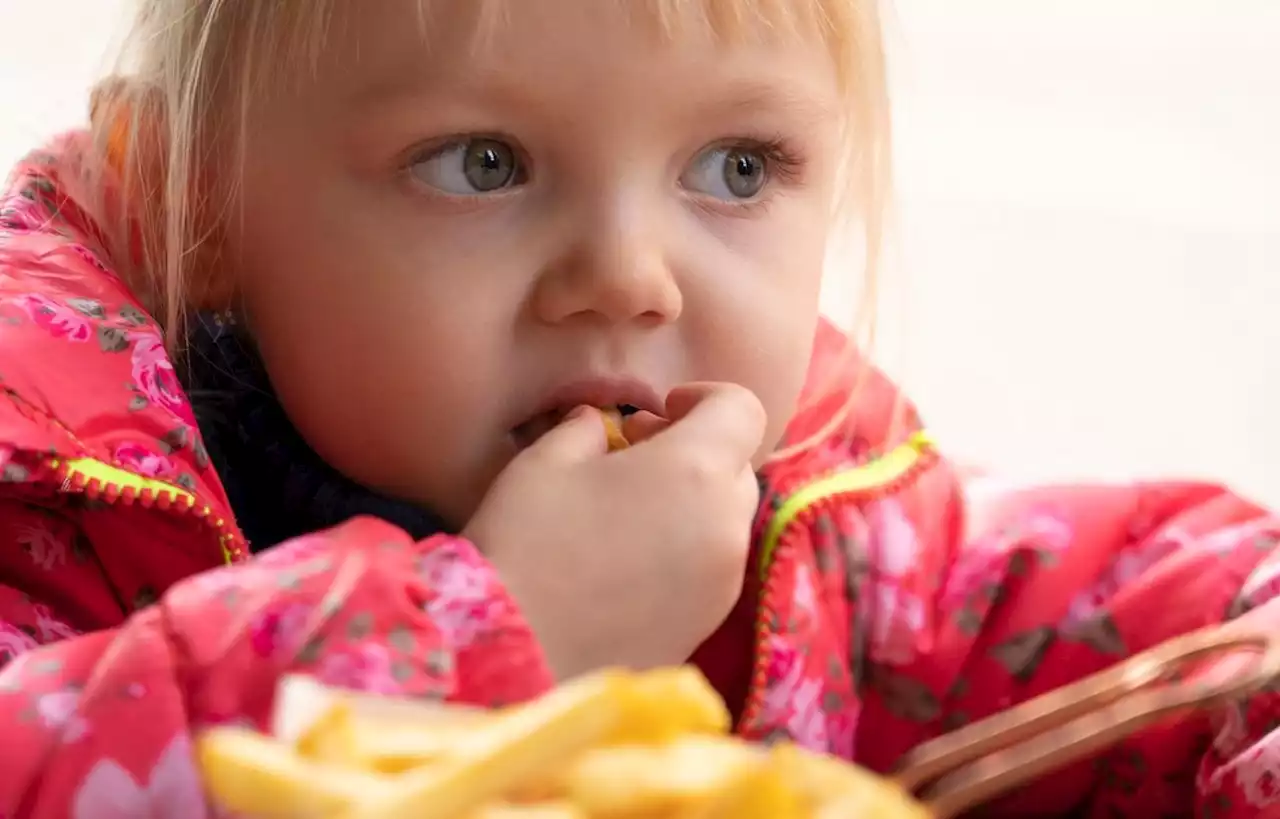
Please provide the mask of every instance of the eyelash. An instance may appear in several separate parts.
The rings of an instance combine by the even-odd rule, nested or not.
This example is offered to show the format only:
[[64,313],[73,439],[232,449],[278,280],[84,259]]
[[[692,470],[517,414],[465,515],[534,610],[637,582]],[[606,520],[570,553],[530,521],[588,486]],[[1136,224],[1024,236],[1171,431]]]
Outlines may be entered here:
[[[738,137],[726,139],[703,148],[699,152],[715,147],[757,153],[764,159],[769,177],[766,181],[768,188],[778,181],[793,186],[801,184],[806,163],[802,153],[784,136],[767,137]],[[418,145],[405,152],[398,164],[401,173],[408,175],[414,166],[429,159],[451,143],[485,139],[500,141],[511,146],[526,173],[531,175],[532,163],[520,143],[509,137],[498,134],[477,132],[453,136]],[[755,199],[731,203],[718,202],[716,207],[706,202],[707,208],[722,212],[727,208],[743,214],[767,207],[771,198],[767,187],[765,194]]]
[[759,152],[766,160],[766,165],[770,173],[777,174],[780,179],[790,183],[799,182],[804,166],[804,158],[784,137],[774,137],[769,139],[744,140],[736,146]]
[[702,196],[692,196],[691,200],[701,210],[715,216],[729,216],[748,218],[764,215],[777,197],[774,186],[778,183],[794,187],[803,184],[806,161],[804,155],[785,136],[767,137],[737,137],[710,144],[709,148],[731,149],[757,153],[765,160],[768,177],[761,195],[753,199],[730,202]]
[[430,140],[416,145],[400,154],[400,158],[396,160],[397,171],[407,175],[417,164],[427,161],[443,150],[453,145],[484,140],[489,140],[502,143],[510,147],[521,166],[527,172],[533,167],[528,154],[521,143],[512,137],[498,132],[468,132]]

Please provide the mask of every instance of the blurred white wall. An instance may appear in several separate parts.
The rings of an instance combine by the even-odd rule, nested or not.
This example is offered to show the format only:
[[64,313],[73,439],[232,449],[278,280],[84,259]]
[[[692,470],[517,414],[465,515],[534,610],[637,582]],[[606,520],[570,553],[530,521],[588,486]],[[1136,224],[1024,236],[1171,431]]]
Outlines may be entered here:
[[898,0],[894,50],[900,223],[883,306],[882,360],[903,379],[942,441],[966,457],[1006,469],[1056,475],[1209,474],[1280,504],[1280,1],[1256,0]]
[[[905,382],[944,443],[963,457],[1007,470],[1047,475],[1208,474],[1280,503],[1280,1],[1256,0],[896,0],[893,27],[900,214],[881,317],[880,357]],[[123,24],[123,0],[0,0],[0,165],[6,165],[48,133],[81,120],[87,86],[105,65],[105,51]],[[834,275],[828,307],[841,316],[850,312],[848,280]]]

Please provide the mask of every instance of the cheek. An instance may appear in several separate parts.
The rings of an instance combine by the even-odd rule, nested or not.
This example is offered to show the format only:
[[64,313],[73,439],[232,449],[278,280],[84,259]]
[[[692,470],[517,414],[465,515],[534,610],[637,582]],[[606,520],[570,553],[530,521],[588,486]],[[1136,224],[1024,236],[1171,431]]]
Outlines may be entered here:
[[819,300],[827,239],[826,220],[820,207],[805,204],[777,210],[760,223],[735,226],[733,233],[718,237],[722,247],[730,251],[719,259],[703,258],[701,273],[689,278],[697,283],[693,300],[698,308],[686,314],[708,357],[698,367],[702,377],[734,381],[752,389],[763,403],[770,419],[766,439],[756,460],[757,466],[774,450],[793,414],[807,372],[819,311]]
[[243,295],[250,329],[259,345],[282,404],[303,436],[326,461],[359,483],[426,503],[448,517],[464,516],[475,490],[468,485],[487,468],[492,442],[484,433],[497,421],[494,397],[481,385],[505,382],[508,357],[493,346],[504,336],[475,330],[497,320],[495,303],[457,285],[448,251],[428,235],[398,230],[394,219],[379,219],[377,204],[340,211],[328,197],[295,198],[284,219],[263,218],[268,208],[281,206],[269,196],[246,202],[246,228],[238,236]]
[[[295,159],[277,156],[245,186],[242,227],[235,237],[234,258],[240,259],[240,289],[255,332],[261,342],[292,358],[296,368],[346,374],[351,386],[381,387],[379,397],[394,386],[413,395],[421,384],[468,382],[461,361],[483,368],[494,356],[473,328],[501,318],[502,300],[475,289],[473,277],[457,275],[458,270],[472,268],[453,245],[386,186],[347,176],[321,157]],[[439,354],[442,349],[456,352],[456,356]]]
[[768,423],[765,436],[754,462],[758,468],[777,447],[784,436],[791,419],[794,415],[810,362],[813,337],[817,319],[817,310],[805,312],[793,312],[788,321],[774,323],[771,329],[777,335],[768,346],[766,359],[753,375],[753,381],[747,383],[758,395],[767,413]]
[[[457,358],[430,354],[447,342],[448,329],[429,315],[377,303],[356,290],[341,299],[336,291],[317,296],[302,287],[290,301],[267,301],[249,314],[250,329],[258,343],[279,398],[298,429],[324,459],[360,483],[401,493],[421,484],[425,473],[436,474],[452,461],[465,461],[452,448],[464,451],[472,445],[466,434],[475,429],[474,418],[485,416],[484,395],[467,389],[469,378]],[[470,377],[484,370],[485,357],[472,355]]]

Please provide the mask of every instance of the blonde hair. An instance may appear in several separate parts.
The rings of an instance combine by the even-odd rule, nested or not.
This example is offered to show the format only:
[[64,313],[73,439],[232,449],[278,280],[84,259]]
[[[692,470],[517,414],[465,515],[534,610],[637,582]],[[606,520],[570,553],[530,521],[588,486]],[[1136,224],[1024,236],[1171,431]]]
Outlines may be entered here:
[[[115,214],[103,226],[114,263],[147,309],[165,329],[172,350],[179,345],[187,312],[205,297],[195,287],[215,274],[218,227],[232,212],[245,115],[255,94],[298,65],[313,65],[324,44],[337,0],[137,0],[139,7],[122,56],[121,81],[105,83],[95,95],[91,120],[97,150],[108,159],[100,172],[114,177],[89,188],[116,191],[120,200],[98,212]],[[819,34],[829,50],[848,106],[840,201],[833,203],[833,220],[842,226],[863,225],[866,288],[855,326],[868,345],[874,332],[876,282],[890,182],[890,128],[883,32],[878,0],[614,0],[633,6],[637,20],[667,38],[698,30],[728,42],[762,35]],[[502,22],[505,0],[474,0],[478,38]],[[419,0],[419,23],[426,27],[433,0]],[[822,434],[843,421],[834,416]],[[227,163],[210,173],[210,164]]]

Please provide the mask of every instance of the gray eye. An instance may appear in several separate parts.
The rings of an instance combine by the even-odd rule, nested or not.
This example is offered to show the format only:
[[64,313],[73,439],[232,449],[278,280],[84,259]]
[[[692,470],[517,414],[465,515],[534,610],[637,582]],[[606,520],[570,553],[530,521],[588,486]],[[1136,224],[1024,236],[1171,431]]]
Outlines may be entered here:
[[763,190],[768,178],[767,160],[760,151],[742,148],[721,146],[708,149],[697,156],[682,178],[682,184],[690,190],[727,201],[754,199]]
[[473,195],[496,192],[521,183],[521,169],[516,151],[509,145],[498,140],[479,138],[450,143],[412,165],[411,172],[420,182],[447,193],[457,195]]

